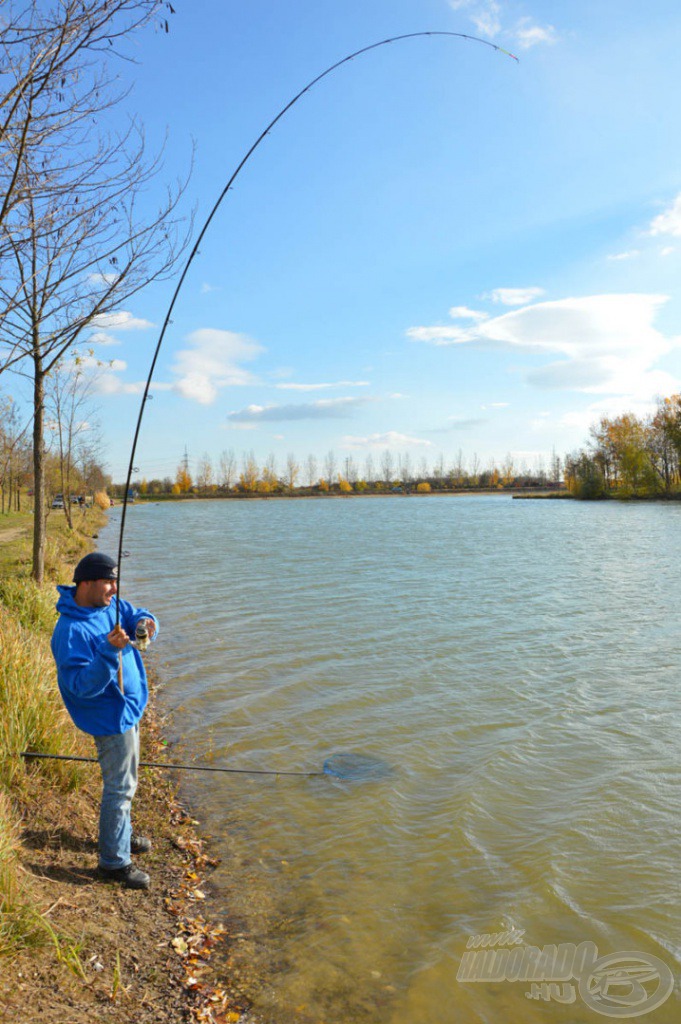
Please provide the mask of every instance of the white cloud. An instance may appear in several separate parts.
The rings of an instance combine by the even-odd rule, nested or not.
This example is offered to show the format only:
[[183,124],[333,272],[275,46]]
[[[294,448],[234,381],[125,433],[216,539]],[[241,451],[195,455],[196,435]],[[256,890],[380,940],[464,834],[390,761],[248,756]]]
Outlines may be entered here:
[[516,27],[512,34],[517,44],[520,49],[527,50],[539,44],[552,44],[556,42],[557,38],[557,34],[555,29],[552,25],[540,26],[532,22],[530,18],[523,18],[518,22]]
[[640,250],[636,249],[624,251],[619,253],[607,255],[607,259],[610,261],[625,261],[634,259],[640,256]]
[[477,321],[483,320],[489,317],[487,313],[471,309],[465,306],[455,306],[450,308],[449,315],[454,319],[471,319]]
[[679,346],[681,339],[666,337],[653,326],[658,310],[668,300],[667,296],[637,293],[596,295],[541,303],[519,309],[470,327],[462,337],[451,338],[447,328],[413,328],[406,333],[414,340],[443,345],[470,343],[492,343],[510,350],[564,357],[532,371],[526,376],[529,383],[541,388],[573,390],[589,393],[629,396],[643,400],[678,388],[678,383],[671,375],[654,367],[660,357]]
[[[104,395],[126,394],[135,395],[142,395],[146,385],[146,381],[125,382],[115,375],[115,371],[120,368],[107,366],[105,370],[96,374],[93,378],[93,387],[96,393]],[[173,385],[161,382],[151,382],[150,391],[169,391],[173,389]]]
[[174,384],[175,390],[183,396],[204,405],[213,404],[220,389],[229,386],[240,386],[253,383],[255,379],[251,373],[238,364],[254,360],[263,349],[260,345],[245,335],[219,329],[203,328],[193,332],[186,337],[189,346],[177,352],[172,368],[177,378]]
[[253,404],[241,410],[230,413],[227,418],[230,424],[252,424],[264,422],[272,422],[329,419],[345,418],[359,405],[365,403],[371,399],[355,397],[341,397],[332,399],[323,399],[308,403],[262,406]]
[[489,295],[493,302],[509,306],[516,306],[525,305],[544,294],[544,289],[537,287],[515,288],[495,288]]
[[142,394],[144,390],[145,382],[131,382],[127,383],[123,381],[112,372],[105,372],[97,375],[94,383],[95,391],[100,394],[106,395],[121,394]]
[[125,331],[130,330],[140,330],[152,328],[156,325],[151,322],[140,318],[135,318],[129,311],[119,311],[99,315],[92,319],[92,328],[112,329]]
[[393,431],[382,433],[375,433],[366,437],[347,435],[341,439],[341,446],[353,450],[375,450],[398,449],[418,447],[432,447],[432,442]]
[[213,286],[207,282],[202,282],[200,289],[200,294],[208,294],[220,290],[217,286]]
[[561,425],[577,429],[581,432],[585,432],[603,417],[616,417],[625,413],[632,413],[642,419],[656,410],[657,404],[653,398],[646,399],[634,398],[630,396],[610,396],[589,405],[585,408],[564,413],[559,421]]
[[650,226],[649,233],[654,236],[659,235],[671,235],[677,237],[681,237],[681,191],[666,210],[653,219]]
[[[454,10],[464,12],[480,34],[492,39],[503,31],[502,16],[504,12],[500,0],[449,0],[449,6]],[[515,28],[506,30],[505,35],[513,40],[520,49],[527,50],[539,44],[554,44],[558,37],[555,28],[551,25],[542,26],[535,23],[527,16],[517,22]]]
[[88,342],[90,344],[105,346],[116,346],[121,344],[119,340],[112,335],[102,331],[97,331],[89,337]]
[[666,257],[672,254],[676,251],[676,246],[664,246],[660,251],[660,257]]
[[433,344],[437,346],[447,346],[470,341],[475,332],[475,328],[465,328],[453,326],[410,327],[406,333],[412,340]]
[[344,387],[365,387],[370,386],[368,381],[337,381],[339,382],[327,383],[301,384],[297,383],[282,383],[274,385],[276,388],[284,390],[307,391],[323,390]]
[[468,17],[475,26],[478,32],[485,36],[494,37],[501,31],[501,22],[499,16],[501,11],[501,7],[497,0],[448,0],[451,7],[455,10],[465,10]]

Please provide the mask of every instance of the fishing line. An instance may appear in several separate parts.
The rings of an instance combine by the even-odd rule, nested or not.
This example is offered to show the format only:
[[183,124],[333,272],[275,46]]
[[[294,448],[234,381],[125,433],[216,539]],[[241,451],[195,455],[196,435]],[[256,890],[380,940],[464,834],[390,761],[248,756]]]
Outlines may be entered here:
[[[286,113],[308,92],[318,83],[337,69],[359,56],[386,45],[410,39],[425,37],[451,37],[482,44],[513,59],[518,63],[518,58],[507,50],[485,39],[462,33],[446,31],[420,31],[391,37],[363,47],[331,65],[307,84],[282,108],[261,133],[236,167],[213,206],[190,252],[179,279],[166,314],[154,353],[142,398],[132,445],[123,499],[118,552],[118,592],[120,596],[121,567],[127,508],[136,450],[146,403],[152,397],[149,392],[158,356],[178,297],[186,277],[207,231],[224,198],[230,190],[241,170],[265,138]],[[120,625],[120,601],[116,600],[116,625]]]
[[[140,405],[130,456],[123,498],[118,551],[118,596],[116,600],[116,627],[120,626],[121,563],[124,555],[123,548],[127,509],[136,452],[146,403],[152,397],[149,393],[160,350],[177,300],[188,273],[209,227],[222,202],[245,165],[273,128],[296,103],[318,83],[340,67],[361,55],[390,44],[406,40],[425,37],[450,37],[478,43],[518,61],[515,55],[488,40],[462,33],[446,31],[420,31],[387,38],[359,49],[339,60],[317,75],[294,96],[272,119],[245,154],[225,184],[200,231],[186,261],[171,299],[154,352]],[[325,762],[324,773],[302,773],[307,774],[329,774],[341,778],[376,778],[390,773],[386,766],[375,768],[369,759],[362,763],[352,762],[352,758],[362,755],[336,755],[351,758],[344,764],[338,763],[334,771],[333,758]],[[122,656],[119,660],[119,684],[123,690]]]
[[[177,764],[140,761],[138,766],[161,769],[242,774],[309,777],[331,776],[346,781],[360,781],[384,778],[392,774],[392,769],[384,762],[377,758],[354,754],[335,754],[325,760],[322,771],[307,771],[233,768],[216,766]],[[25,759],[31,758],[94,763],[98,763],[98,758],[72,755],[63,755],[25,751],[19,755]]]

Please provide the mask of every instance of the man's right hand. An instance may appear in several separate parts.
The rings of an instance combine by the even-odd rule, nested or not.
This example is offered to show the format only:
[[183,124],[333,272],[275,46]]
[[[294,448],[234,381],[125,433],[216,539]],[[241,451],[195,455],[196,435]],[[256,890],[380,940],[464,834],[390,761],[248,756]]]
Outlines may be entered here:
[[120,625],[116,625],[107,637],[108,642],[116,648],[122,649],[130,643],[130,638]]

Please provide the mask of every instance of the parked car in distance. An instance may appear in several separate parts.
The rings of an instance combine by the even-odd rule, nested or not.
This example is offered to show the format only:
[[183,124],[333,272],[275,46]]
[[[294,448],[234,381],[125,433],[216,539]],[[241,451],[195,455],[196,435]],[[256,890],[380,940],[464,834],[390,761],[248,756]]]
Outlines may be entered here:
[[64,500],[62,494],[56,495],[51,504],[51,509],[64,509]]

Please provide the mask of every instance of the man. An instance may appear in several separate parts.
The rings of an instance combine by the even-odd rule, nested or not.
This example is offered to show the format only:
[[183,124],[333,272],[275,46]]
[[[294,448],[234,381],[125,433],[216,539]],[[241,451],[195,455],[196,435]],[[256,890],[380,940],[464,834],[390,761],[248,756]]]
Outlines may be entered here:
[[145,669],[139,652],[131,643],[142,623],[151,639],[157,631],[157,622],[150,612],[120,600],[120,625],[116,625],[118,567],[112,558],[97,551],[84,557],[76,566],[73,587],[58,586],[60,597],[56,607],[60,615],[52,637],[52,650],[57,666],[59,688],[66,708],[77,727],[94,738],[102,774],[103,786],[99,826],[99,866],[102,877],[119,881],[129,889],[149,889],[150,877],[131,862],[131,853],[142,853],[152,849],[150,840],[135,834],[131,827],[131,804],[136,790],[139,758],[139,722],[146,707],[148,692]]

